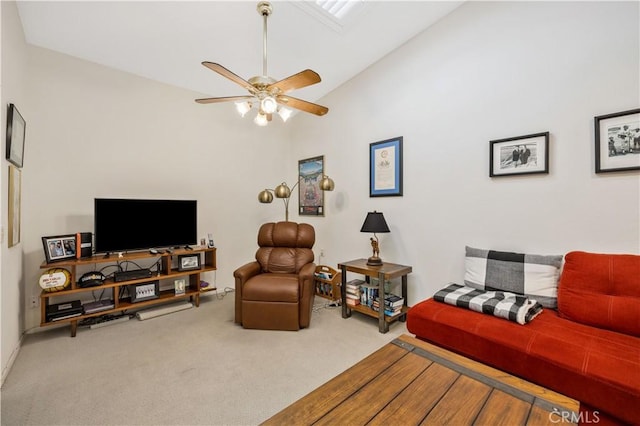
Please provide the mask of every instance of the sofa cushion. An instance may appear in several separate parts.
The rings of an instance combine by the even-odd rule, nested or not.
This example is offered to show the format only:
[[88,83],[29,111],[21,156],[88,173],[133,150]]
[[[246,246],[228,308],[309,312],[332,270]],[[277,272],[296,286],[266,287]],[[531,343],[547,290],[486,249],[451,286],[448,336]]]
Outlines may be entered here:
[[600,254],[575,251],[567,254],[565,258],[565,263],[558,290],[558,310],[561,317],[581,323],[640,337],[640,256],[625,254]]
[[561,318],[555,310],[546,309],[535,320],[524,326],[429,299],[412,306],[407,315],[407,329],[417,337],[556,391],[632,424],[640,424],[640,411],[636,407],[640,397],[640,338],[592,327]]
[[464,283],[468,286],[483,290],[489,290],[506,291],[524,295],[539,302],[543,307],[555,309],[557,305],[557,290],[559,271],[562,264],[563,255],[537,255],[480,249],[467,246],[466,250]]

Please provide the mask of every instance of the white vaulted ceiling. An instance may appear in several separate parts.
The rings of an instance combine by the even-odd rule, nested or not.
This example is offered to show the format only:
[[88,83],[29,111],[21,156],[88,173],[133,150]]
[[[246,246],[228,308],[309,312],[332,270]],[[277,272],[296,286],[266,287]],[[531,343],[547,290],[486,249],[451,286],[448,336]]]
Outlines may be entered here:
[[[262,74],[262,43],[263,21],[256,9],[256,1],[18,1],[18,9],[28,43],[165,83],[192,90],[210,96],[229,96],[246,94],[242,88],[202,66],[201,62],[206,60],[219,63],[245,79]],[[279,80],[309,67],[320,74],[323,82],[296,92],[296,96],[315,101],[354,76],[461,5],[463,1],[360,1],[342,21],[330,18],[311,1],[272,1],[273,12],[268,21],[268,75]]]

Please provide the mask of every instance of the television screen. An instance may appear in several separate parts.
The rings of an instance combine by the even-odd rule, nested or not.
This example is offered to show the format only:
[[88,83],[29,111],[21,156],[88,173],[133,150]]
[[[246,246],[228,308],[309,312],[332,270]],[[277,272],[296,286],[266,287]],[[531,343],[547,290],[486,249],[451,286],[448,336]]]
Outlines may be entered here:
[[96,198],[94,206],[94,221],[95,251],[99,253],[156,248],[173,247],[195,244],[197,240],[197,200],[165,200]]

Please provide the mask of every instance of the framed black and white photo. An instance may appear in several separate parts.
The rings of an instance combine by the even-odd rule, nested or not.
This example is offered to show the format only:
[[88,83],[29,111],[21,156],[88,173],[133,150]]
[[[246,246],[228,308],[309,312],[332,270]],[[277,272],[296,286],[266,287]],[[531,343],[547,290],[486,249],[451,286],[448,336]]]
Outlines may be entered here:
[[594,118],[595,126],[595,173],[640,170],[640,109],[626,111],[598,116]]
[[7,118],[6,141],[6,159],[16,166],[20,168],[23,166],[23,162],[25,139],[26,124],[24,119],[17,109],[14,104],[10,103],[8,109]]
[[370,197],[395,196],[403,196],[403,155],[402,150],[403,136],[370,144],[369,160],[370,174],[370,183],[369,187]]
[[200,254],[191,254],[189,255],[180,255],[178,258],[178,271],[185,271],[197,269],[200,269]]
[[490,177],[536,174],[549,174],[549,132],[532,134],[490,141],[490,169],[489,173]]
[[76,234],[68,234],[70,235],[65,235],[42,237],[43,246],[47,263],[68,259],[76,258]]
[[300,160],[298,165],[299,173],[298,179],[299,184],[298,189],[299,215],[324,216],[324,191],[321,190],[319,185],[324,175],[324,156],[318,156],[316,157]]

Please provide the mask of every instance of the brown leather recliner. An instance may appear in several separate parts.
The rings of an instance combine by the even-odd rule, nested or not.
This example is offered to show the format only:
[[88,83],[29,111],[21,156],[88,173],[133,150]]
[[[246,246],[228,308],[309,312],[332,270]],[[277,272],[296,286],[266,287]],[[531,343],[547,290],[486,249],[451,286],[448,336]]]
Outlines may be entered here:
[[234,271],[236,296],[235,303],[235,322],[241,324],[244,328],[282,330],[296,330],[309,326],[313,307],[314,291],[313,275],[315,270],[314,257],[312,249],[315,242],[315,231],[311,224],[288,222],[264,223],[258,233],[258,249],[255,256],[257,260],[246,264]]

